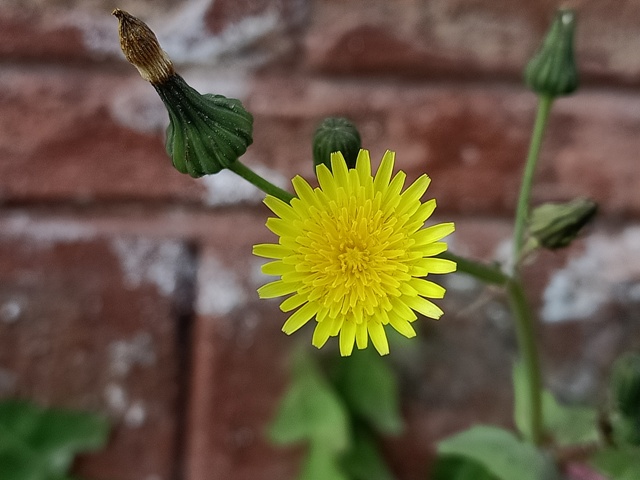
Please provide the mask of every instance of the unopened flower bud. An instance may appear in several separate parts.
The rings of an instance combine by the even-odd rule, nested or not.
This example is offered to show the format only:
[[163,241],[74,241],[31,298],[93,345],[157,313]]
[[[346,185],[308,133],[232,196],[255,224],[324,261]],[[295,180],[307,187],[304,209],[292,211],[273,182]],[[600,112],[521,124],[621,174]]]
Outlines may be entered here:
[[[635,424],[640,428],[640,353],[629,353],[617,359],[614,365],[611,380],[611,389],[614,406],[622,415],[637,420]],[[640,438],[640,429],[637,434]]]
[[121,47],[127,60],[137,68],[143,78],[151,83],[161,98],[169,114],[169,124],[166,137],[166,148],[175,168],[179,171],[195,177],[216,173],[229,166],[241,156],[252,142],[253,117],[244,108],[239,100],[211,94],[201,94],[187,84],[183,78],[175,72],[173,65],[167,54],[162,50],[154,33],[145,23],[124,11],[117,9],[112,12],[119,19],[119,34]]
[[572,93],[578,88],[578,74],[575,62],[573,40],[576,21],[576,13],[571,10],[559,10],[539,50],[529,62],[525,71],[525,79],[528,86],[537,93],[555,97]]
[[594,216],[597,210],[597,205],[593,200],[585,198],[579,198],[565,203],[549,203],[541,205],[532,211],[529,226],[529,235],[541,246],[548,249],[556,249],[566,247],[576,238],[580,231]]
[[331,154],[335,152],[341,152],[349,169],[354,168],[358,154],[361,148],[361,140],[359,132],[353,124],[345,118],[329,117],[322,122],[315,131],[313,141],[313,157],[315,165],[324,164],[331,170]]

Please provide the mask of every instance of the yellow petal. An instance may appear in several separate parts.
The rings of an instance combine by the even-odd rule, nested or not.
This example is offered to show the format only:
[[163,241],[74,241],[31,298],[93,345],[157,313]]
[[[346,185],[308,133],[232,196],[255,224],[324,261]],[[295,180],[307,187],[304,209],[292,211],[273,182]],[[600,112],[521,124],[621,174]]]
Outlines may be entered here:
[[421,297],[406,297],[405,302],[408,306],[425,316],[435,319],[439,319],[443,313],[441,309],[431,302]]
[[297,308],[304,303],[308,301],[307,295],[301,294],[296,294],[284,300],[281,304],[280,309],[284,312],[288,312]]
[[371,179],[371,166],[369,152],[368,150],[361,149],[358,154],[356,161],[356,169],[361,180],[367,179],[367,180]]
[[312,345],[318,348],[324,346],[330,336],[332,324],[332,320],[328,318],[324,321],[318,322],[314,330],[312,341]]
[[296,331],[308,322],[316,313],[318,308],[316,304],[311,303],[307,303],[289,317],[283,326],[282,331],[289,335],[290,334]]
[[288,255],[292,253],[290,248],[286,247],[282,245],[274,244],[258,244],[253,247],[253,254],[257,256],[268,258],[277,259],[281,259]]
[[264,299],[267,298],[273,298],[287,295],[296,291],[298,285],[294,284],[286,283],[281,280],[276,280],[276,281],[266,284],[258,289],[257,291],[260,297]]
[[394,315],[390,315],[390,324],[394,329],[407,338],[412,338],[416,336],[416,332],[408,321],[399,318]]
[[422,296],[432,298],[443,298],[445,293],[445,288],[433,282],[419,278],[412,278],[410,285]]
[[297,218],[296,214],[289,204],[273,196],[267,195],[264,200],[265,205],[281,218],[286,219],[292,220]]
[[395,157],[395,153],[390,151],[386,151],[383,157],[380,165],[376,173],[374,180],[374,189],[376,192],[380,192],[384,193],[390,181],[393,169]]
[[347,320],[343,322],[340,332],[339,343],[341,356],[347,356],[351,355],[353,349],[355,338],[356,328],[356,324],[352,321]]
[[263,274],[270,275],[281,275],[292,270],[293,268],[292,266],[283,264],[281,260],[276,260],[262,265],[261,270]]
[[358,349],[366,349],[368,342],[368,337],[367,322],[363,322],[356,325],[356,342]]
[[368,325],[369,337],[370,335],[373,344],[376,349],[380,355],[385,355],[389,353],[389,347],[385,331],[384,333],[384,328],[381,323],[375,321],[371,321],[366,325]]
[[454,223],[450,222],[451,223],[444,223],[431,226],[421,230],[413,235],[417,245],[423,245],[441,240],[441,239],[455,231],[455,227]]

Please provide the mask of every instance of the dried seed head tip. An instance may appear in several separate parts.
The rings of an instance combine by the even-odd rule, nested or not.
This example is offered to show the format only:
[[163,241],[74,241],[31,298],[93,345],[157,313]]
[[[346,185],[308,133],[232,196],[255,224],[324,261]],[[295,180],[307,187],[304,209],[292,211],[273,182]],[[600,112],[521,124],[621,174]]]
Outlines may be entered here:
[[144,22],[124,11],[116,8],[112,13],[119,21],[119,36],[121,48],[127,60],[136,67],[144,79],[154,84],[162,83],[176,73],[167,54],[162,50],[154,33]]

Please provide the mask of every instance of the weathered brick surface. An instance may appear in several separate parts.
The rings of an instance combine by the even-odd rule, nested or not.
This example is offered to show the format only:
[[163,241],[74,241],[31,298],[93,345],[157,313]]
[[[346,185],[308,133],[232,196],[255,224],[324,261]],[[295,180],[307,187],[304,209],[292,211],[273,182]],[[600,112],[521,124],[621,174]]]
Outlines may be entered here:
[[117,115],[119,97],[137,85],[153,89],[136,77],[107,73],[99,75],[79,69],[65,70],[12,68],[3,70],[0,76],[0,156],[0,195],[4,201],[72,200],[82,202],[140,199],[177,199],[191,201],[201,198],[204,189],[188,177],[176,174],[165,152],[160,129],[156,128],[155,133],[136,131],[122,124]]
[[[453,86],[431,86],[389,81],[363,85],[358,83],[305,77],[293,79],[278,75],[272,78],[260,78],[248,103],[256,115],[256,142],[251,154],[258,162],[280,170],[312,176],[310,140],[314,129],[324,116],[345,115],[361,127],[364,148],[370,148],[373,158],[380,158],[386,149],[397,151],[397,164],[413,178],[426,171],[433,179],[429,192],[436,197],[444,210],[465,213],[502,214],[513,211],[536,108],[536,97],[521,89],[461,85]],[[543,148],[534,193],[534,202],[568,199],[578,195],[594,197],[606,213],[639,215],[640,211],[639,176],[637,166],[638,136],[631,134],[640,128],[640,103],[630,96],[588,90],[557,102]]]
[[177,448],[176,437],[181,415],[177,401],[182,376],[179,372],[177,305],[175,295],[178,290],[182,265],[190,260],[183,244],[175,242],[155,242],[141,238],[90,239],[88,233],[75,232],[80,238],[73,240],[74,232],[62,226],[61,232],[45,237],[2,238],[0,242],[0,366],[4,379],[0,395],[28,398],[43,404],[88,410],[108,415],[113,423],[111,442],[103,453],[83,457],[77,471],[88,478],[132,480],[155,478],[162,480],[173,478]]
[[206,480],[210,478],[232,478],[240,480],[265,480],[279,478],[293,478],[296,470],[295,451],[277,448],[269,444],[266,435],[267,424],[274,415],[277,402],[284,391],[288,370],[289,353],[296,342],[281,332],[283,319],[276,302],[265,302],[258,299],[256,288],[268,280],[259,273],[260,260],[250,255],[252,244],[269,238],[261,216],[244,217],[231,216],[218,219],[220,234],[213,238],[201,253],[196,304],[197,312],[193,346],[193,379],[191,400],[187,462],[188,479]]
[[[519,79],[524,65],[537,46],[559,3],[552,1],[537,2],[496,0],[473,1],[465,0],[439,0],[427,2],[399,1],[392,4],[383,0],[369,1],[364,9],[361,3],[325,0],[314,2],[313,20],[305,39],[307,50],[306,62],[309,68],[320,72],[361,75],[376,74],[430,78],[450,76],[472,79],[482,76],[499,76],[504,78]],[[577,53],[582,72],[587,79],[622,81],[636,84],[640,79],[640,61],[636,53],[639,39],[636,34],[640,2],[632,0],[612,5],[595,0],[586,0],[567,5],[577,10],[580,21],[576,36]]]

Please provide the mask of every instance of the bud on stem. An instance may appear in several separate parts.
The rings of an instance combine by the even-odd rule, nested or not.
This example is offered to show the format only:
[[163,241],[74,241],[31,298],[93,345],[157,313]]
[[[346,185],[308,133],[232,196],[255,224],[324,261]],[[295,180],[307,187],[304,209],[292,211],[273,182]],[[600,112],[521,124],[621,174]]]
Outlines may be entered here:
[[167,54],[162,50],[154,33],[146,24],[123,10],[115,9],[112,13],[119,21],[119,36],[121,48],[127,60],[137,68],[143,78],[153,84],[162,83],[175,74],[173,65]]
[[121,48],[127,60],[137,68],[143,78],[151,83],[161,98],[169,114],[170,123],[167,130],[166,148],[175,168],[182,173],[186,173],[194,177],[217,173],[222,169],[232,167],[252,142],[253,117],[244,108],[239,100],[225,97],[221,95],[201,94],[187,84],[185,80],[175,72],[173,65],[167,54],[162,50],[154,33],[145,23],[124,11],[117,9],[112,12],[119,19],[119,32]]
[[573,41],[576,21],[576,13],[571,10],[559,10],[538,52],[529,62],[525,71],[525,79],[528,86],[537,93],[553,97],[570,94],[578,88],[578,74],[575,62]]

